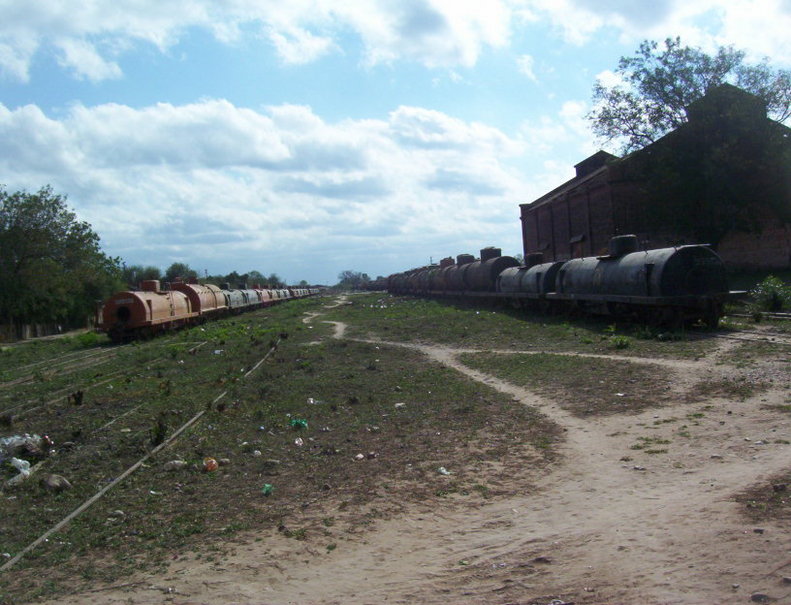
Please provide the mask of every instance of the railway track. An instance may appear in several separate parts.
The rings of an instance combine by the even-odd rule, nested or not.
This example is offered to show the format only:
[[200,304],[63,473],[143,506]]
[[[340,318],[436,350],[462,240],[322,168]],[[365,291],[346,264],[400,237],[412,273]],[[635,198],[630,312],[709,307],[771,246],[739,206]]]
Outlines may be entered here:
[[49,376],[64,376],[83,369],[103,364],[115,357],[120,353],[120,347],[108,349],[103,349],[99,351],[93,351],[79,357],[66,359],[60,358],[60,361],[54,360],[47,360],[23,367],[28,370],[32,367],[42,367],[46,363],[45,369],[30,373],[0,384],[0,389],[4,389],[33,381],[39,378],[42,373],[46,373]]
[[[34,403],[34,400],[29,399],[18,404],[0,411],[0,417],[5,416],[13,416],[14,420],[19,420],[38,410],[42,409],[63,401],[68,394],[80,391],[85,392],[93,389],[108,383],[126,372],[126,369],[121,369],[105,375],[97,382],[90,382],[77,385],[70,385],[53,393],[51,398],[44,402],[34,406],[18,411],[28,405]],[[187,350],[187,353],[191,353],[197,350],[208,342],[203,341]],[[148,364],[152,364],[164,360],[165,356],[160,356],[149,361]],[[109,359],[103,361],[109,361]]]

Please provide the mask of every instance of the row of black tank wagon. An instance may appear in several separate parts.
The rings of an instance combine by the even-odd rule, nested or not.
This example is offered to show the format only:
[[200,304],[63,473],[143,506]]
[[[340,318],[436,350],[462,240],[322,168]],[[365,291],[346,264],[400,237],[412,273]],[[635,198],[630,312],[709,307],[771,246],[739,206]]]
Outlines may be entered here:
[[207,320],[270,306],[284,301],[314,296],[321,291],[317,288],[272,288],[257,285],[251,288],[243,284],[233,289],[228,283],[218,286],[210,284],[200,284],[194,279],[184,280],[178,279],[164,288],[158,279],[143,281],[139,290],[129,290],[116,293],[101,305],[97,313],[97,326],[99,330],[107,333],[113,341],[119,342],[138,337],[148,337],[161,332],[201,323]]
[[730,295],[725,265],[717,254],[707,245],[691,245],[639,251],[637,236],[623,235],[610,239],[608,254],[560,261],[544,262],[542,253],[529,254],[522,265],[513,257],[502,255],[499,248],[483,248],[478,259],[468,254],[445,258],[437,265],[430,265],[391,275],[386,279],[389,293],[465,299],[492,299],[543,311],[578,310],[587,313],[608,315],[673,327],[700,321],[715,328],[723,314],[723,305]]

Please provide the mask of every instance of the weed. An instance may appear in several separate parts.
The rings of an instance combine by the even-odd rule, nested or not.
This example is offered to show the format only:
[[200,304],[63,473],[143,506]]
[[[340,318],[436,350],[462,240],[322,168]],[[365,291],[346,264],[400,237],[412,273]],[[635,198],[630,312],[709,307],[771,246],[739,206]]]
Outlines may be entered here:
[[791,285],[787,284],[782,280],[776,277],[770,275],[757,285],[750,293],[752,301],[747,308],[753,313],[756,320],[761,320],[761,311],[770,312],[776,312],[791,308]]
[[480,484],[476,484],[471,488],[479,493],[483,498],[488,499],[490,496],[490,490],[488,486]]
[[624,349],[629,348],[632,342],[630,338],[626,336],[620,335],[611,336],[609,340],[614,349]]
[[103,338],[96,332],[89,331],[78,335],[76,339],[81,346],[87,348],[96,346]]

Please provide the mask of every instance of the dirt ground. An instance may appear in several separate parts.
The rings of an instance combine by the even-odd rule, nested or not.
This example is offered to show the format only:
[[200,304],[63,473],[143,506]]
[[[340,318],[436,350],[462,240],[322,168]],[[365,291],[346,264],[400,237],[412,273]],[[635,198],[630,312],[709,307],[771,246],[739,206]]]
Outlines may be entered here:
[[[635,415],[575,417],[551,400],[466,367],[457,360],[459,349],[391,343],[410,347],[546,414],[566,430],[560,461],[543,478],[527,467],[525,473],[538,488],[527,491],[525,477],[514,476],[511,496],[473,504],[445,499],[415,507],[409,514],[378,522],[329,551],[309,541],[294,541],[275,531],[244,537],[220,563],[188,557],[174,561],[163,575],[129,578],[128,582],[57,600],[61,603],[169,603],[181,605],[219,603],[325,604],[344,603],[656,604],[791,603],[791,534],[782,522],[749,523],[734,495],[791,467],[791,415],[771,405],[788,405],[789,365],[781,360],[761,362],[751,369],[751,379],[770,381],[773,387],[745,400],[716,398],[691,403],[686,396],[702,378],[727,377],[732,367],[720,361],[739,341],[723,338],[716,354],[694,361],[629,358],[631,363],[653,363],[673,377],[678,403]],[[666,453],[653,455],[631,448],[642,439],[657,443],[672,441]],[[679,421],[687,424],[688,438],[678,439]],[[344,338],[344,325],[336,324],[335,337]],[[320,322],[322,316],[310,315],[305,321]]]

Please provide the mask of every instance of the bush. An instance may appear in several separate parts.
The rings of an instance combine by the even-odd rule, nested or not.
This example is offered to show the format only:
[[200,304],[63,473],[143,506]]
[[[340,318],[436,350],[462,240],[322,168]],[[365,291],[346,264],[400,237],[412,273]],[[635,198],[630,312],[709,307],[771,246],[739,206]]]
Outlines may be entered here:
[[750,293],[752,301],[749,306],[752,312],[776,312],[791,309],[791,285],[787,284],[779,278],[770,275],[756,286]]
[[76,336],[76,339],[82,346],[87,347],[95,346],[100,341],[100,336],[96,332],[88,331],[90,332],[85,332]]

